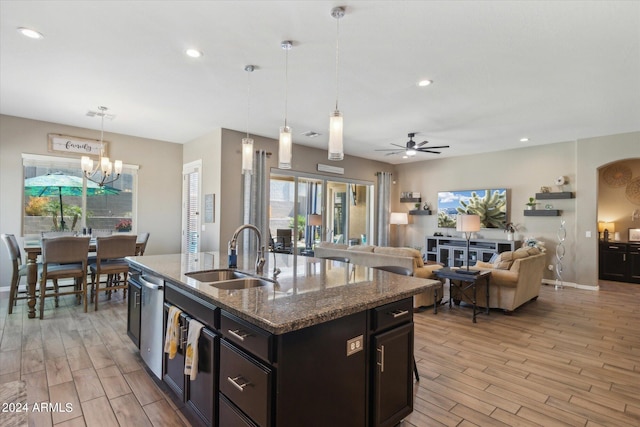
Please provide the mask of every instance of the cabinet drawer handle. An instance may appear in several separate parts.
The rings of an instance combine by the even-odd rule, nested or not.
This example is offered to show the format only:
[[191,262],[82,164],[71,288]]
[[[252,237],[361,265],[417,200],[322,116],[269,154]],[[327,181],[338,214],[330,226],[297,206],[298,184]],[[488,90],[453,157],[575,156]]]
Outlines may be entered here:
[[619,246],[611,246],[610,244],[609,249],[619,249]]
[[140,292],[135,292],[134,295],[134,308],[140,306],[140,298],[141,296]]
[[[250,382],[245,380],[242,376],[237,376],[233,378],[227,376],[227,380],[237,389],[241,392],[243,392],[245,387],[246,387],[251,384]],[[241,385],[238,381],[239,379],[243,379],[244,381]]]
[[380,362],[379,362],[376,364],[381,367],[380,372],[383,373],[384,371],[384,345],[380,345],[382,346],[376,350],[381,354],[380,358]]
[[244,341],[246,337],[248,337],[252,334],[245,332],[244,333],[241,329],[231,330],[229,328],[228,333],[231,335],[241,341]]
[[397,318],[408,314],[410,312],[406,310],[398,310],[388,313],[391,314],[393,318]]
[[187,343],[187,336],[186,332],[188,331],[188,327],[184,326],[180,326],[180,331],[179,348],[183,349],[185,344]]

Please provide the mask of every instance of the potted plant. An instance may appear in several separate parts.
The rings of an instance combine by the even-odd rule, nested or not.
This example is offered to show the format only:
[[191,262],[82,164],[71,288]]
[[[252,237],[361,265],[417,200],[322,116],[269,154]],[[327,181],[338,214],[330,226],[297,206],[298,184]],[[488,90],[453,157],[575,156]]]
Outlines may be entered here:
[[118,232],[126,232],[131,231],[132,227],[132,221],[129,219],[122,219],[117,223],[115,227]]
[[507,233],[507,240],[512,241],[514,240],[514,234],[517,230],[516,225],[511,222],[509,222],[505,224],[504,228],[504,232]]
[[529,210],[535,210],[537,203],[535,198],[534,197],[530,197],[527,203],[526,203],[528,211]]

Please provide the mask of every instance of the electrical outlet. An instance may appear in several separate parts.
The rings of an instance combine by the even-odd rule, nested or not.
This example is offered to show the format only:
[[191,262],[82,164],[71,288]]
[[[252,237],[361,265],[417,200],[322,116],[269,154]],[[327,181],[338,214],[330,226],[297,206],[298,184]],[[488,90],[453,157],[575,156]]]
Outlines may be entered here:
[[363,335],[360,335],[347,341],[347,345],[346,356],[350,356],[358,352],[363,350]]

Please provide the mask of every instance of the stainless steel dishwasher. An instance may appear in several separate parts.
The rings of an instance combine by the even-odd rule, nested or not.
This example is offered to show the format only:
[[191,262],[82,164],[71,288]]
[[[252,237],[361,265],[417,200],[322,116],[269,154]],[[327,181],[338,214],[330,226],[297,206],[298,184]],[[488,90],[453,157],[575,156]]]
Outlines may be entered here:
[[161,379],[162,375],[163,345],[163,315],[164,283],[163,279],[146,274],[139,275],[139,280],[141,287],[141,314],[140,337],[140,353],[143,360],[154,374]]

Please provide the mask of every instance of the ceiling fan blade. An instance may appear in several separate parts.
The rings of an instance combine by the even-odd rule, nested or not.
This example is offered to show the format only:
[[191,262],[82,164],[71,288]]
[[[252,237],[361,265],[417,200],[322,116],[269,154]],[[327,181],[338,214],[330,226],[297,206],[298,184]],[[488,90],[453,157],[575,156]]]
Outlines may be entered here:
[[403,150],[399,150],[401,151],[396,151],[385,154],[385,156],[389,156],[399,154],[405,151]]
[[419,150],[428,149],[434,149],[449,148],[450,146],[446,145],[448,146],[432,146],[420,148],[418,148]]
[[416,144],[416,147],[420,147],[429,142],[430,141],[426,140],[420,143]]
[[403,151],[405,150],[403,146],[402,149],[403,150],[393,149],[376,149],[373,151],[395,151],[400,152],[398,151]]
[[440,154],[442,153],[438,151],[434,151],[426,149],[421,149],[416,151],[423,153],[427,153]]

